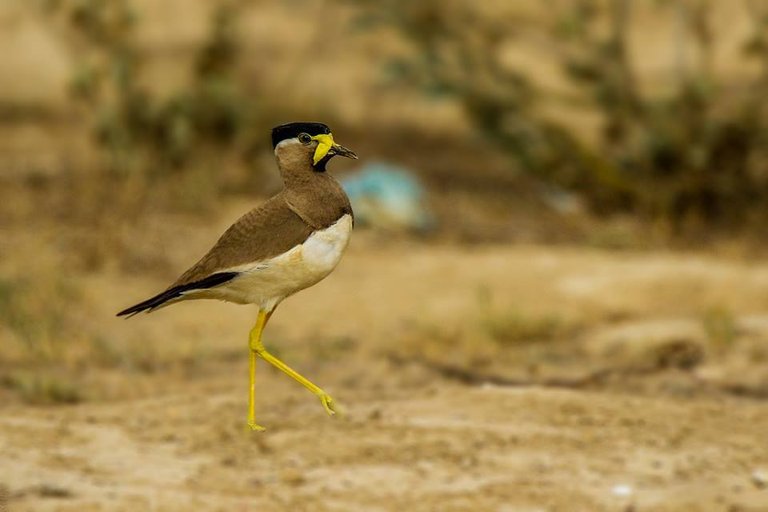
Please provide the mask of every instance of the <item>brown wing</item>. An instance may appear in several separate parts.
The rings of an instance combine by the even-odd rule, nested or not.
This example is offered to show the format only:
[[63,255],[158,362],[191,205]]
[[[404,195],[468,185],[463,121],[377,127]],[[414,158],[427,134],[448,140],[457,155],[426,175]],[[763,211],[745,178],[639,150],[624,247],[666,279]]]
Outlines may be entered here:
[[284,199],[284,194],[280,193],[270,199],[265,203],[244,215],[229,228],[203,257],[172,284],[170,288],[200,281],[211,275],[239,265],[261,261],[277,256],[304,242],[314,230],[288,207]]

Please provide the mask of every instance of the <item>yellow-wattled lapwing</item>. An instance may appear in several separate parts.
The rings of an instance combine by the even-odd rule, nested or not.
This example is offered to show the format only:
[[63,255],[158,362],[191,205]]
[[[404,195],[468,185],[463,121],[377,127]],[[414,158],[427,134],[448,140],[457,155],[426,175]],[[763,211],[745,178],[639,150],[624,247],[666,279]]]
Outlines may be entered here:
[[249,335],[250,359],[249,407],[248,424],[254,430],[264,430],[255,421],[255,380],[256,360],[259,356],[303,385],[318,397],[329,414],[335,414],[334,401],[327,393],[267,351],[261,340],[263,330],[277,305],[287,297],[322,280],[335,268],[348,244],[353,224],[353,214],[348,198],[338,182],[325,172],[328,161],[336,155],[356,159],[355,153],[335,143],[329,127],[324,124],[303,122],[280,125],[272,129],[272,142],[277,163],[284,182],[284,189],[260,206],[247,213],[231,226],[205,255],[164,292],[120,312],[118,316],[147,312],[184,300],[197,299],[216,299],[242,304],[255,304],[259,308],[256,322]]

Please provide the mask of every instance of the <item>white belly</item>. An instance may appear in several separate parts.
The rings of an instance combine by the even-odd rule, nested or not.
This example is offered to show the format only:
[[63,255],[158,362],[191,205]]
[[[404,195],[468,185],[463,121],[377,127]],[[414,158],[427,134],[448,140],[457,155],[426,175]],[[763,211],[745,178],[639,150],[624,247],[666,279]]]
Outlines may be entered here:
[[223,270],[241,272],[239,276],[219,287],[191,294],[188,298],[214,298],[242,304],[257,304],[261,309],[271,310],[281,301],[292,294],[315,284],[327,276],[338,264],[350,238],[352,227],[352,216],[347,214],[340,218],[336,223],[325,229],[314,232],[303,244],[271,259]]

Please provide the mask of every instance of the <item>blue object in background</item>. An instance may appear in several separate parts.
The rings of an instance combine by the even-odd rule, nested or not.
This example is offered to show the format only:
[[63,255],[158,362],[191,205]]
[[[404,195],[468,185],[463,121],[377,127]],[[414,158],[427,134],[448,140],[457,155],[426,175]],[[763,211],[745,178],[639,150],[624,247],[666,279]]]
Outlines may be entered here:
[[356,173],[342,180],[342,185],[350,199],[355,215],[356,222],[365,225],[390,229],[425,231],[433,227],[434,221],[424,203],[425,192],[423,187],[410,171],[402,167],[380,162],[374,162],[365,165]]

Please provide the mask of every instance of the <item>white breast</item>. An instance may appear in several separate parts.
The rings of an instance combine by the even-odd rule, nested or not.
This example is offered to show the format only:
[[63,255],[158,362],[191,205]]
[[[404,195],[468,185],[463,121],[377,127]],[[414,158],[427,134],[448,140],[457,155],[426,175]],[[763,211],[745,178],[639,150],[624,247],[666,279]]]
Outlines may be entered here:
[[324,230],[316,231],[306,240],[301,249],[303,262],[311,272],[316,272],[324,277],[328,275],[337,265],[348,244],[352,228],[352,216],[346,213],[334,224]]
[[227,270],[240,272],[241,275],[219,287],[197,294],[195,298],[209,297],[244,304],[256,304],[265,309],[270,310],[285,298],[322,280],[335,268],[348,244],[352,229],[352,217],[348,213],[328,228],[314,232],[302,245],[295,247],[286,253],[267,260],[238,266]]

